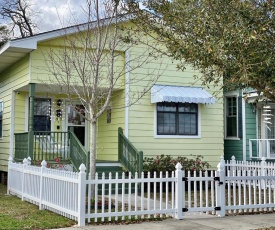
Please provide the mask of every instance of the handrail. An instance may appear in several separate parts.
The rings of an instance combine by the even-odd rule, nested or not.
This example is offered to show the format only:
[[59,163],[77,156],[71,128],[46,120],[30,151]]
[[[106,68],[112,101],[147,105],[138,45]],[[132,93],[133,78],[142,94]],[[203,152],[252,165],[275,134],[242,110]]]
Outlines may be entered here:
[[118,158],[120,163],[134,176],[135,172],[138,172],[138,176],[140,177],[143,170],[143,153],[142,151],[138,151],[128,139],[124,136],[122,128],[118,127]]
[[79,168],[82,163],[84,163],[87,169],[87,173],[89,170],[89,156],[88,152],[81,143],[76,136],[72,130],[70,130],[70,155],[72,163],[73,163],[74,171],[79,171]]

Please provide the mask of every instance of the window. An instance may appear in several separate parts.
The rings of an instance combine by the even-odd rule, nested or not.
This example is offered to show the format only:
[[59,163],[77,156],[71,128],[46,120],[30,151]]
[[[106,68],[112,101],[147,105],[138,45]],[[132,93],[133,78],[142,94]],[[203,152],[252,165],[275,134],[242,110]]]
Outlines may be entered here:
[[237,128],[238,120],[237,102],[237,97],[235,96],[231,96],[233,97],[227,97],[226,100],[226,137],[238,137],[238,131],[237,133],[238,127]]
[[194,135],[198,135],[198,105],[194,103],[171,103],[164,102],[160,103],[157,103],[157,135]]
[[51,100],[47,98],[35,98],[34,103],[34,131],[51,131],[51,123],[50,114],[51,104]]
[[4,137],[3,136],[3,102],[0,102],[0,138]]

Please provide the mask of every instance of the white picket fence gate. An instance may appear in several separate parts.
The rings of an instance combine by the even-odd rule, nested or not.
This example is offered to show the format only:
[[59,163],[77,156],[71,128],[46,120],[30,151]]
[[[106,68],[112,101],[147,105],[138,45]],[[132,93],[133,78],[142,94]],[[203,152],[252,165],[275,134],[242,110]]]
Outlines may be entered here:
[[[236,161],[226,162],[222,156],[217,171],[197,172],[188,172],[186,176],[180,164],[176,164],[176,171],[171,174],[149,175],[145,177],[143,172],[140,179],[136,173],[133,179],[130,173],[127,177],[123,172],[121,179],[117,172],[115,176],[102,174],[102,179],[98,175],[92,180],[85,172],[85,166],[81,164],[79,173],[57,170],[46,168],[46,161],[42,162],[41,167],[31,166],[28,160],[24,159],[23,164],[13,163],[12,158],[9,159],[8,178],[8,193],[16,195],[22,199],[38,205],[40,209],[48,209],[59,214],[78,221],[78,225],[84,226],[86,221],[106,221],[130,218],[147,218],[159,216],[171,216],[178,219],[182,219],[188,215],[216,215],[222,217],[231,212],[248,212],[275,211],[275,177],[274,168],[263,168],[264,164],[259,167],[252,168],[244,163],[238,168],[240,164]],[[95,192],[95,197],[91,197],[91,190],[94,186]],[[233,170],[232,166],[239,170]]]

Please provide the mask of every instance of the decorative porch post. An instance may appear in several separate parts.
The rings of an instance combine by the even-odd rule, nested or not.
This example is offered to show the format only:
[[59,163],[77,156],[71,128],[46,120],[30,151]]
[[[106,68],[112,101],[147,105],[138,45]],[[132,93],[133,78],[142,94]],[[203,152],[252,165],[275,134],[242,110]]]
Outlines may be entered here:
[[33,127],[34,123],[34,107],[35,89],[35,83],[30,83],[29,86],[29,116],[28,121],[29,119],[28,130],[28,152],[30,157],[34,160],[35,158],[33,157],[34,147],[34,131]]

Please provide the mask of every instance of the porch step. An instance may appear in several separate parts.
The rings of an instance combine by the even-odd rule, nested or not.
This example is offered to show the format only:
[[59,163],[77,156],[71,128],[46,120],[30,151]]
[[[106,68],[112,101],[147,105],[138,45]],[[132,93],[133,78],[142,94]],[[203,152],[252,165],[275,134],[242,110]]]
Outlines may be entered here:
[[[114,179],[116,175],[117,172],[118,174],[118,178],[121,179],[122,177],[122,173],[124,172],[123,168],[119,162],[106,162],[102,163],[96,163],[96,171],[98,174],[98,178],[101,179],[102,179],[102,174],[104,171],[105,175],[105,179],[108,179],[109,177],[109,173],[113,174],[112,175],[113,180]],[[115,194],[116,185],[112,183],[111,188],[111,194]],[[104,193],[105,195],[109,194],[109,185],[105,185]],[[118,193],[121,194],[122,192],[122,184],[118,184]],[[126,183],[124,193],[128,193],[129,192],[128,185]],[[99,185],[99,191],[98,195],[102,195],[102,185]],[[134,192],[134,184],[132,184],[131,187],[131,192]]]

